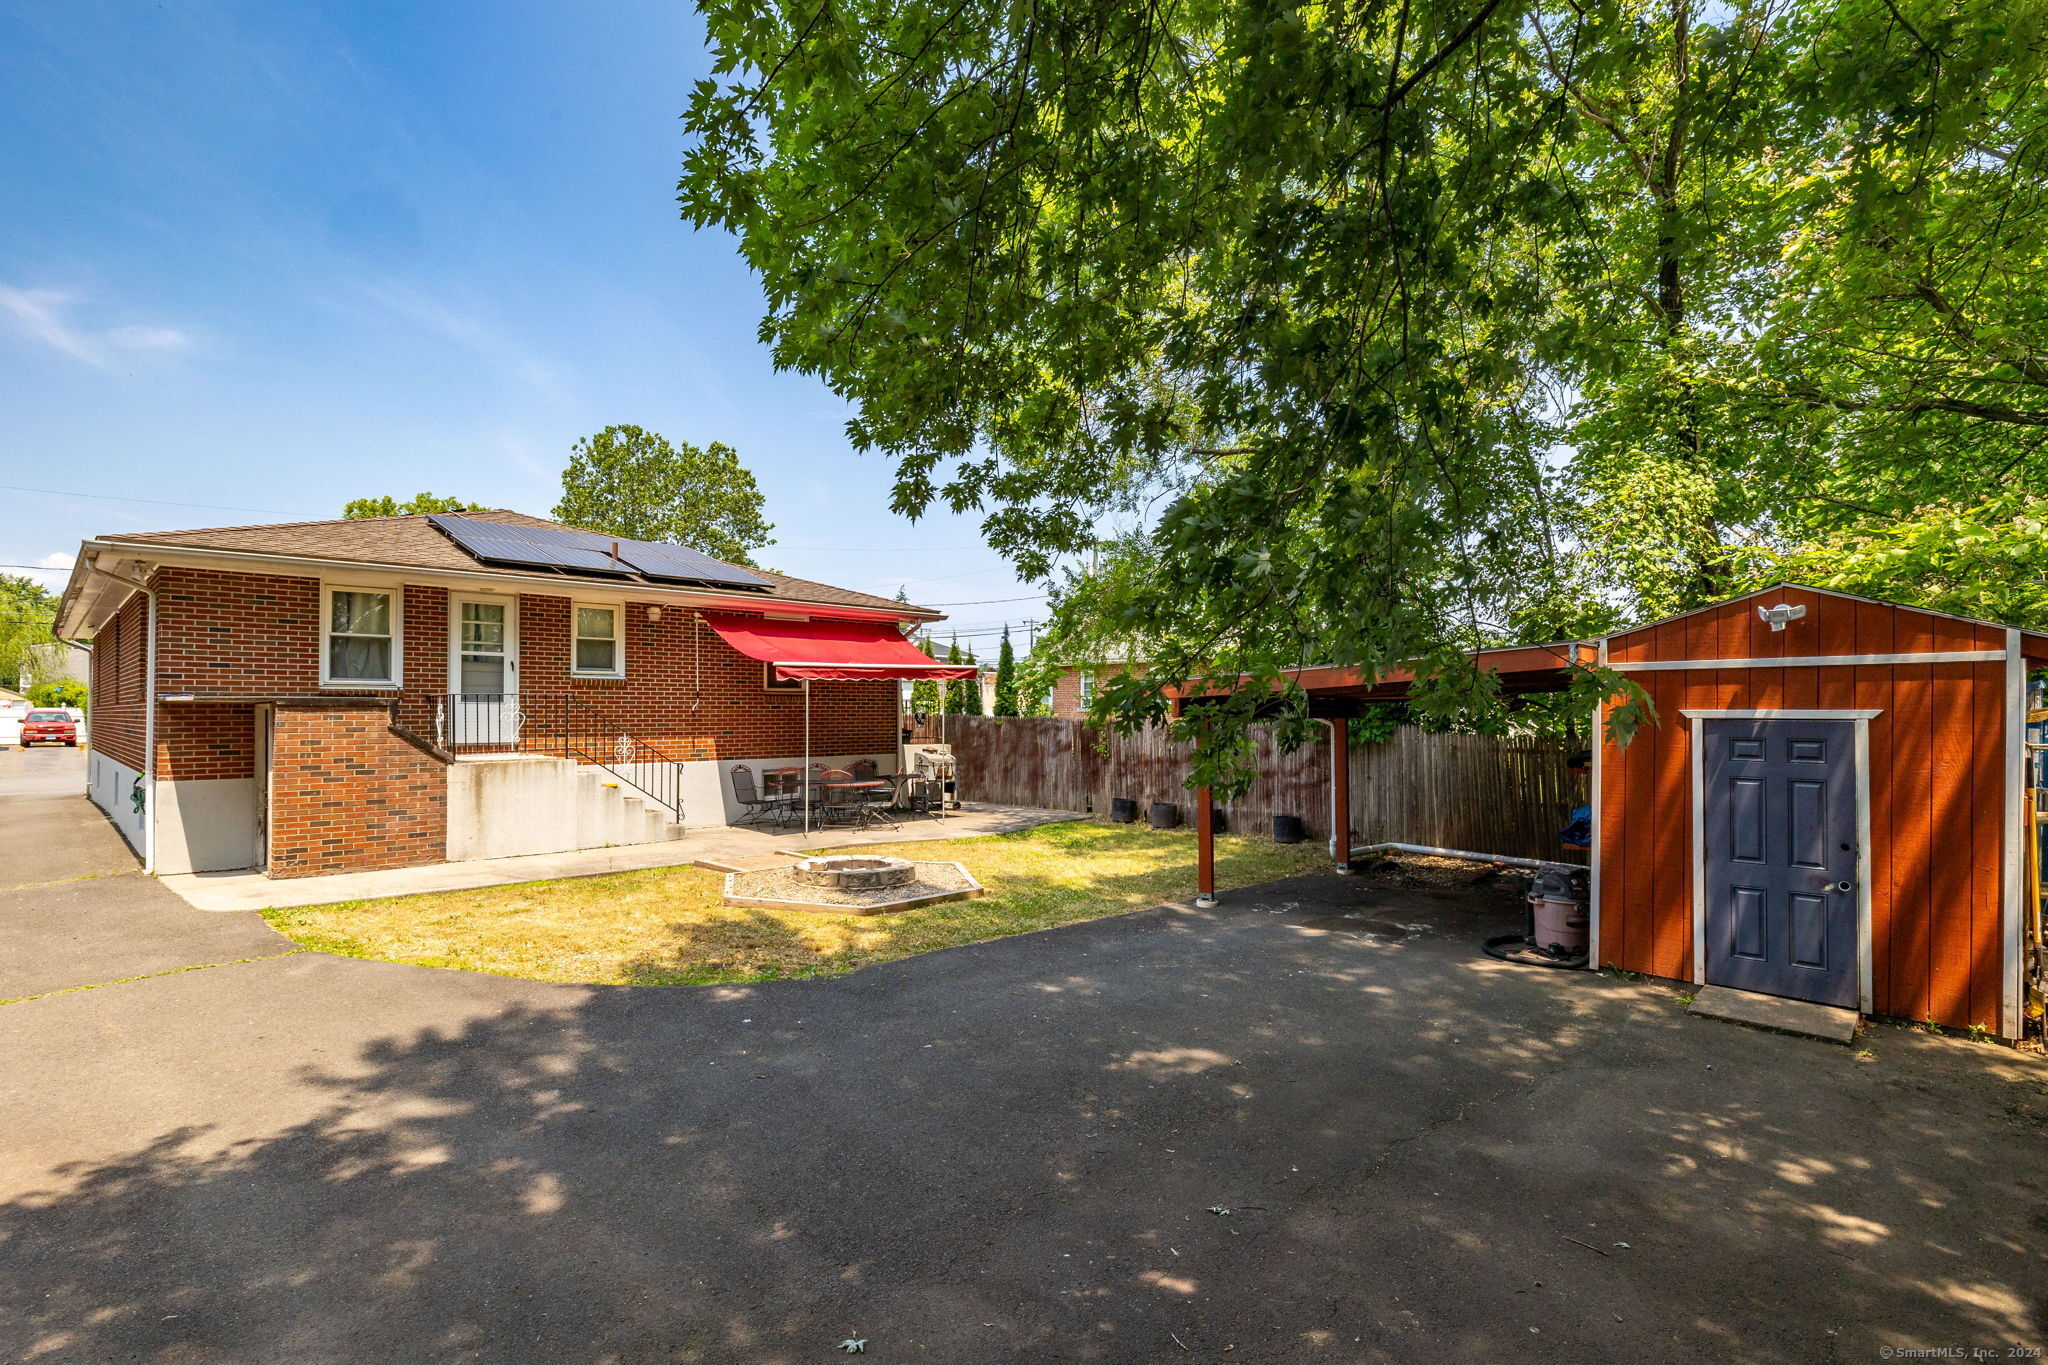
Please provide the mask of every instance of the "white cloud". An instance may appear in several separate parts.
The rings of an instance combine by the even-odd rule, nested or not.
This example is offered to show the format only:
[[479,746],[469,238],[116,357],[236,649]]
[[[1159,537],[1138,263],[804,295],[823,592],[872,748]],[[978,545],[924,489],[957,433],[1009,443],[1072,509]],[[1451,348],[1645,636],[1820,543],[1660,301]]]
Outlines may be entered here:
[[512,385],[525,388],[549,401],[566,403],[568,396],[561,378],[547,361],[504,332],[474,316],[455,310],[420,290],[400,283],[364,286],[364,292],[373,301],[424,330],[439,335],[473,353],[495,369]]
[[52,592],[60,592],[68,580],[75,560],[75,554],[63,552],[55,552],[34,559],[34,564],[43,567],[5,571],[29,578]]
[[80,301],[78,295],[53,289],[18,289],[0,284],[0,315],[22,336],[94,367],[107,368],[112,363],[108,348],[125,351],[165,353],[186,348],[193,342],[190,334],[172,327],[136,324],[122,325],[102,332],[80,325],[71,317]]
[[104,363],[89,342],[70,327],[61,315],[74,301],[74,296],[54,290],[18,290],[0,284],[0,310],[4,310],[19,333],[89,364],[100,365]]
[[107,333],[107,340],[117,347],[129,350],[162,351],[183,349],[191,344],[190,336],[174,328],[138,325],[117,327]]

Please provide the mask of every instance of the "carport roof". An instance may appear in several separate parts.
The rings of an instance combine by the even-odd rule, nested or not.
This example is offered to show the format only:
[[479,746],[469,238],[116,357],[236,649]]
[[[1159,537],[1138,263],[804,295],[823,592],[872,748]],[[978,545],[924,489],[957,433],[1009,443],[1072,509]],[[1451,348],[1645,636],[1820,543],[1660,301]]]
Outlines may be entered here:
[[[1421,664],[1410,662],[1376,671],[1352,665],[1313,665],[1282,670],[1308,694],[1311,715],[1324,719],[1358,715],[1366,705],[1405,700],[1411,695]],[[1507,646],[1470,651],[1468,656],[1477,668],[1497,675],[1503,695],[1515,696],[1562,691],[1569,687],[1572,664],[1592,665],[1597,653],[1597,642],[1569,641],[1551,644]],[[1202,697],[1187,696],[1189,703],[1222,696],[1213,691]]]

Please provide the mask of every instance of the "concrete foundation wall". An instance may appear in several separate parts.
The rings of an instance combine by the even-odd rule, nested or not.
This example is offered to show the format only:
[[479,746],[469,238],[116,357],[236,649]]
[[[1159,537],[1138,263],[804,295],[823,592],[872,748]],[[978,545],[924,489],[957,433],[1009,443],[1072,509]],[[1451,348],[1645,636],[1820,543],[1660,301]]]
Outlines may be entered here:
[[[604,768],[538,754],[460,760],[448,769],[447,857],[458,861],[655,842],[676,837],[681,829],[723,828],[747,814],[731,792],[730,769],[742,761],[753,770],[758,790],[770,769],[803,765],[802,756],[692,762],[682,765],[683,819],[679,825],[649,798]],[[892,771],[897,757],[892,751],[862,754],[813,755],[813,761],[842,769],[863,758],[875,760],[879,770]]]
[[132,793],[140,771],[115,760],[97,750],[88,753],[88,798],[107,815],[139,857],[145,853],[144,826],[148,809],[146,800],[142,811],[136,811]]
[[257,811],[258,791],[254,778],[173,781],[160,779],[155,785],[158,805],[157,813],[155,870],[162,874],[231,870],[254,866],[258,855]]

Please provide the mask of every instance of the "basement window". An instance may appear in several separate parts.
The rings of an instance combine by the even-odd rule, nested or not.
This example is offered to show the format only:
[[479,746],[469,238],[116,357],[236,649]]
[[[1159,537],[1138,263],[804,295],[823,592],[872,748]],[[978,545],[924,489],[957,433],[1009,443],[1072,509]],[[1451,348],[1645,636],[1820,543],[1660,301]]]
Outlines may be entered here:
[[621,677],[625,674],[619,631],[620,608],[613,606],[578,605],[574,609],[575,633],[571,674],[592,677]]
[[397,687],[398,649],[394,596],[391,592],[335,588],[328,591],[328,609],[323,619],[323,684],[364,687]]

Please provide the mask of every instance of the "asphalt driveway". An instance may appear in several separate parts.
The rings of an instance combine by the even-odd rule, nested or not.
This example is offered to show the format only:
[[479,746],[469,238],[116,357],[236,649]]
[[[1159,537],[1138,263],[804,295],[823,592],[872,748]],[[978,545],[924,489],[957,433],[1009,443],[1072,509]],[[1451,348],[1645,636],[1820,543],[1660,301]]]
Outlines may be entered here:
[[203,949],[192,969],[0,1006],[0,1358],[45,1361],[826,1361],[850,1337],[875,1361],[1872,1360],[1885,1348],[2048,1346],[2048,1067],[2003,1049],[1885,1028],[1855,1051],[1687,1017],[1664,986],[1496,965],[1472,947],[1514,912],[1502,890],[1309,877],[1237,894],[1212,914],[1172,907],[867,969],[841,979],[691,990],[564,987],[297,953],[250,916],[196,912],[138,876],[81,881],[61,914],[40,890],[0,912],[10,961],[101,915],[160,920],[159,938]]

